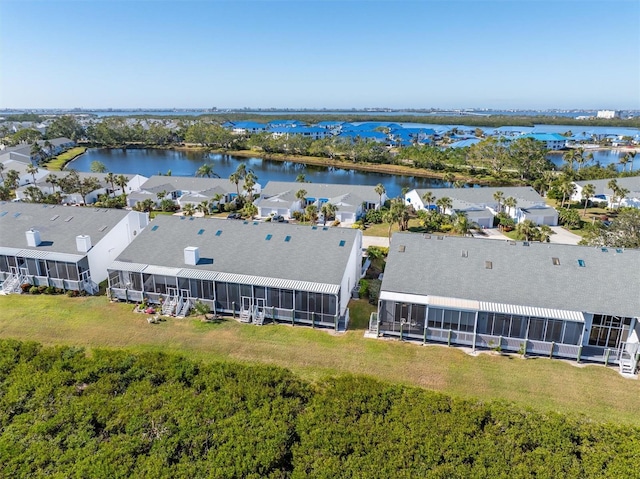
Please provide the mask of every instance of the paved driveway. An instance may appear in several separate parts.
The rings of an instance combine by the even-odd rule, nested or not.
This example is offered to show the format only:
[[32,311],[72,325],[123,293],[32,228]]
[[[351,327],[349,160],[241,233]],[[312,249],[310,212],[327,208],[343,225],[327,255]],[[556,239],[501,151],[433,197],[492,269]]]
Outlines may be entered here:
[[552,227],[550,228],[556,233],[550,236],[550,243],[568,244],[575,245],[583,238],[581,236],[574,234],[559,226]]

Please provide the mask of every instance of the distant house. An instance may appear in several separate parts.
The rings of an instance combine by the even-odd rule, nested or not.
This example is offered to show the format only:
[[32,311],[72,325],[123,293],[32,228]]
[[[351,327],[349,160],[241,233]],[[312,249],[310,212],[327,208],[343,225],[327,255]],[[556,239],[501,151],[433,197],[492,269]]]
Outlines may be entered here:
[[296,127],[274,127],[269,129],[273,137],[288,137],[294,135],[298,135],[306,138],[310,138],[316,140],[333,136],[333,132],[329,129],[318,127],[294,126]]
[[386,133],[375,131],[358,130],[354,131],[342,131],[337,137],[352,141],[359,140],[368,140],[375,141],[379,143],[387,144],[389,140],[388,141],[388,136]]
[[[431,203],[430,208],[436,209],[435,200],[446,196],[452,200],[452,208],[445,212],[448,214],[465,213],[469,219],[484,228],[492,228],[495,216],[502,210],[517,223],[528,219],[539,225],[557,226],[558,222],[558,212],[553,208],[548,206],[540,195],[532,187],[483,187],[481,188],[450,188],[416,189],[409,191],[405,196],[405,202],[413,207],[415,211],[429,208],[429,204],[425,203],[423,197],[427,191],[431,192],[436,199]],[[505,207],[503,200],[510,197],[516,199],[516,207]],[[502,191],[503,198],[499,205],[493,194]]]
[[[476,239],[396,233],[392,239],[381,289],[377,314],[371,318],[370,332],[376,336],[394,337],[419,342],[432,342],[466,346],[474,349],[490,349],[621,365],[621,372],[632,373],[636,370],[640,331],[640,297],[636,294],[620,294],[620,291],[637,291],[640,287],[640,251],[524,242],[481,241]],[[594,283],[606,285],[593,295]],[[566,285],[571,285],[571,295],[566,292]]]
[[614,192],[608,185],[612,179],[608,179],[581,181],[573,182],[576,188],[575,193],[571,196],[571,200],[576,201],[582,201],[582,195],[583,187],[588,184],[594,185],[595,189],[595,194],[589,200],[593,202],[606,202],[608,208],[615,208],[622,206],[640,208],[640,177],[629,177],[615,178],[616,183],[621,188],[625,188],[628,192],[624,198],[616,197],[614,202]]
[[537,141],[540,141],[544,143],[547,149],[552,150],[557,150],[564,149],[566,146],[568,138],[556,133],[531,133],[514,138],[514,139],[527,138],[531,138]]
[[107,279],[107,265],[147,226],[148,214],[116,209],[103,209],[0,202],[0,278],[3,294],[20,292],[20,286],[26,283],[37,286],[51,286],[67,290],[85,291],[94,295],[98,290],[97,284]]
[[[254,202],[258,209],[258,217],[265,218],[275,215],[279,215],[291,220],[295,211],[303,211],[307,206],[312,204],[316,206],[320,215],[322,204],[330,203],[337,207],[336,219],[342,223],[347,224],[353,223],[361,217],[370,209],[378,209],[380,205],[380,197],[372,186],[308,183],[284,182],[276,182],[272,181],[267,183],[259,199]],[[307,192],[304,201],[296,199],[296,192],[302,189]],[[387,195],[382,194],[382,205],[386,201]]]
[[229,124],[233,132],[237,134],[254,134],[266,131],[267,126],[263,123],[253,122],[248,121],[246,122],[241,122],[233,123]]
[[17,171],[19,175],[18,182],[18,187],[24,187],[35,184],[33,182],[34,175],[35,177],[36,183],[46,176],[50,172],[43,169],[38,169],[38,171],[33,174],[29,173],[26,169],[33,165],[30,163],[25,163],[21,161],[18,161],[11,159],[2,162],[4,169],[3,174],[5,174],[11,170]]
[[113,298],[162,304],[163,313],[184,316],[196,301],[202,302],[215,312],[238,315],[241,321],[259,324],[268,321],[315,326],[344,330],[349,320],[348,304],[352,290],[360,278],[362,237],[360,230],[340,228],[329,228],[247,221],[159,216],[109,266],[109,292]]
[[[187,177],[153,175],[128,196],[129,206],[134,206],[139,200],[152,199],[157,205],[164,198],[173,200],[178,206],[183,207],[187,203],[197,204],[205,200],[213,200],[217,194],[222,194],[221,204],[233,201],[237,197],[239,189],[240,194],[244,194],[242,181],[237,185],[226,178]],[[255,184],[251,194],[258,195],[261,191],[260,184]],[[163,197],[158,198],[158,194],[165,192]]]

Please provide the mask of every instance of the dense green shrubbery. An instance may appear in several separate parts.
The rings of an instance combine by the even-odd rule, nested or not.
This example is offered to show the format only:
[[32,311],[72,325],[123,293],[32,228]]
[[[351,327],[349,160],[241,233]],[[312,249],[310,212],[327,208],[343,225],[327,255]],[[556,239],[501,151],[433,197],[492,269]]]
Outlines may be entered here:
[[487,404],[455,399],[437,393],[350,376],[327,379],[314,386],[281,368],[224,363],[200,364],[176,355],[95,350],[89,359],[82,349],[69,347],[44,348],[36,344],[0,340],[0,468],[3,477],[243,477],[247,478],[374,477],[561,477],[566,478],[635,477],[640,449],[640,428],[596,424],[583,419],[523,410],[499,403]]

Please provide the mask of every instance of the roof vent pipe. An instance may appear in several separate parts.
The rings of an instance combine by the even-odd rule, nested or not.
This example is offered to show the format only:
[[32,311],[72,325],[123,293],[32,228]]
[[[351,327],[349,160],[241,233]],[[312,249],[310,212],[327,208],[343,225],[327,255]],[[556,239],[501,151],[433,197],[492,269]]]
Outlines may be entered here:
[[27,245],[30,247],[36,247],[40,245],[41,244],[41,240],[39,231],[32,228],[30,230],[26,231],[26,235]]

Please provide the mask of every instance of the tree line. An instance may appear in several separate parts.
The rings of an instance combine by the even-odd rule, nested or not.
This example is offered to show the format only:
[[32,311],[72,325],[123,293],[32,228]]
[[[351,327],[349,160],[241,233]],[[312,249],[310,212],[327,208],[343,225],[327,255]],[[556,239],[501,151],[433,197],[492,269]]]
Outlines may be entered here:
[[166,353],[135,353],[119,350],[92,350],[90,354],[77,347],[44,347],[35,343],[4,340],[0,342],[0,469],[4,477],[151,477],[336,478],[443,477],[516,478],[557,477],[581,479],[635,477],[640,446],[640,427],[600,424],[583,417],[540,412],[498,402],[479,402],[356,376],[331,377],[311,384],[284,369],[262,365],[249,366],[228,362],[201,363]]

